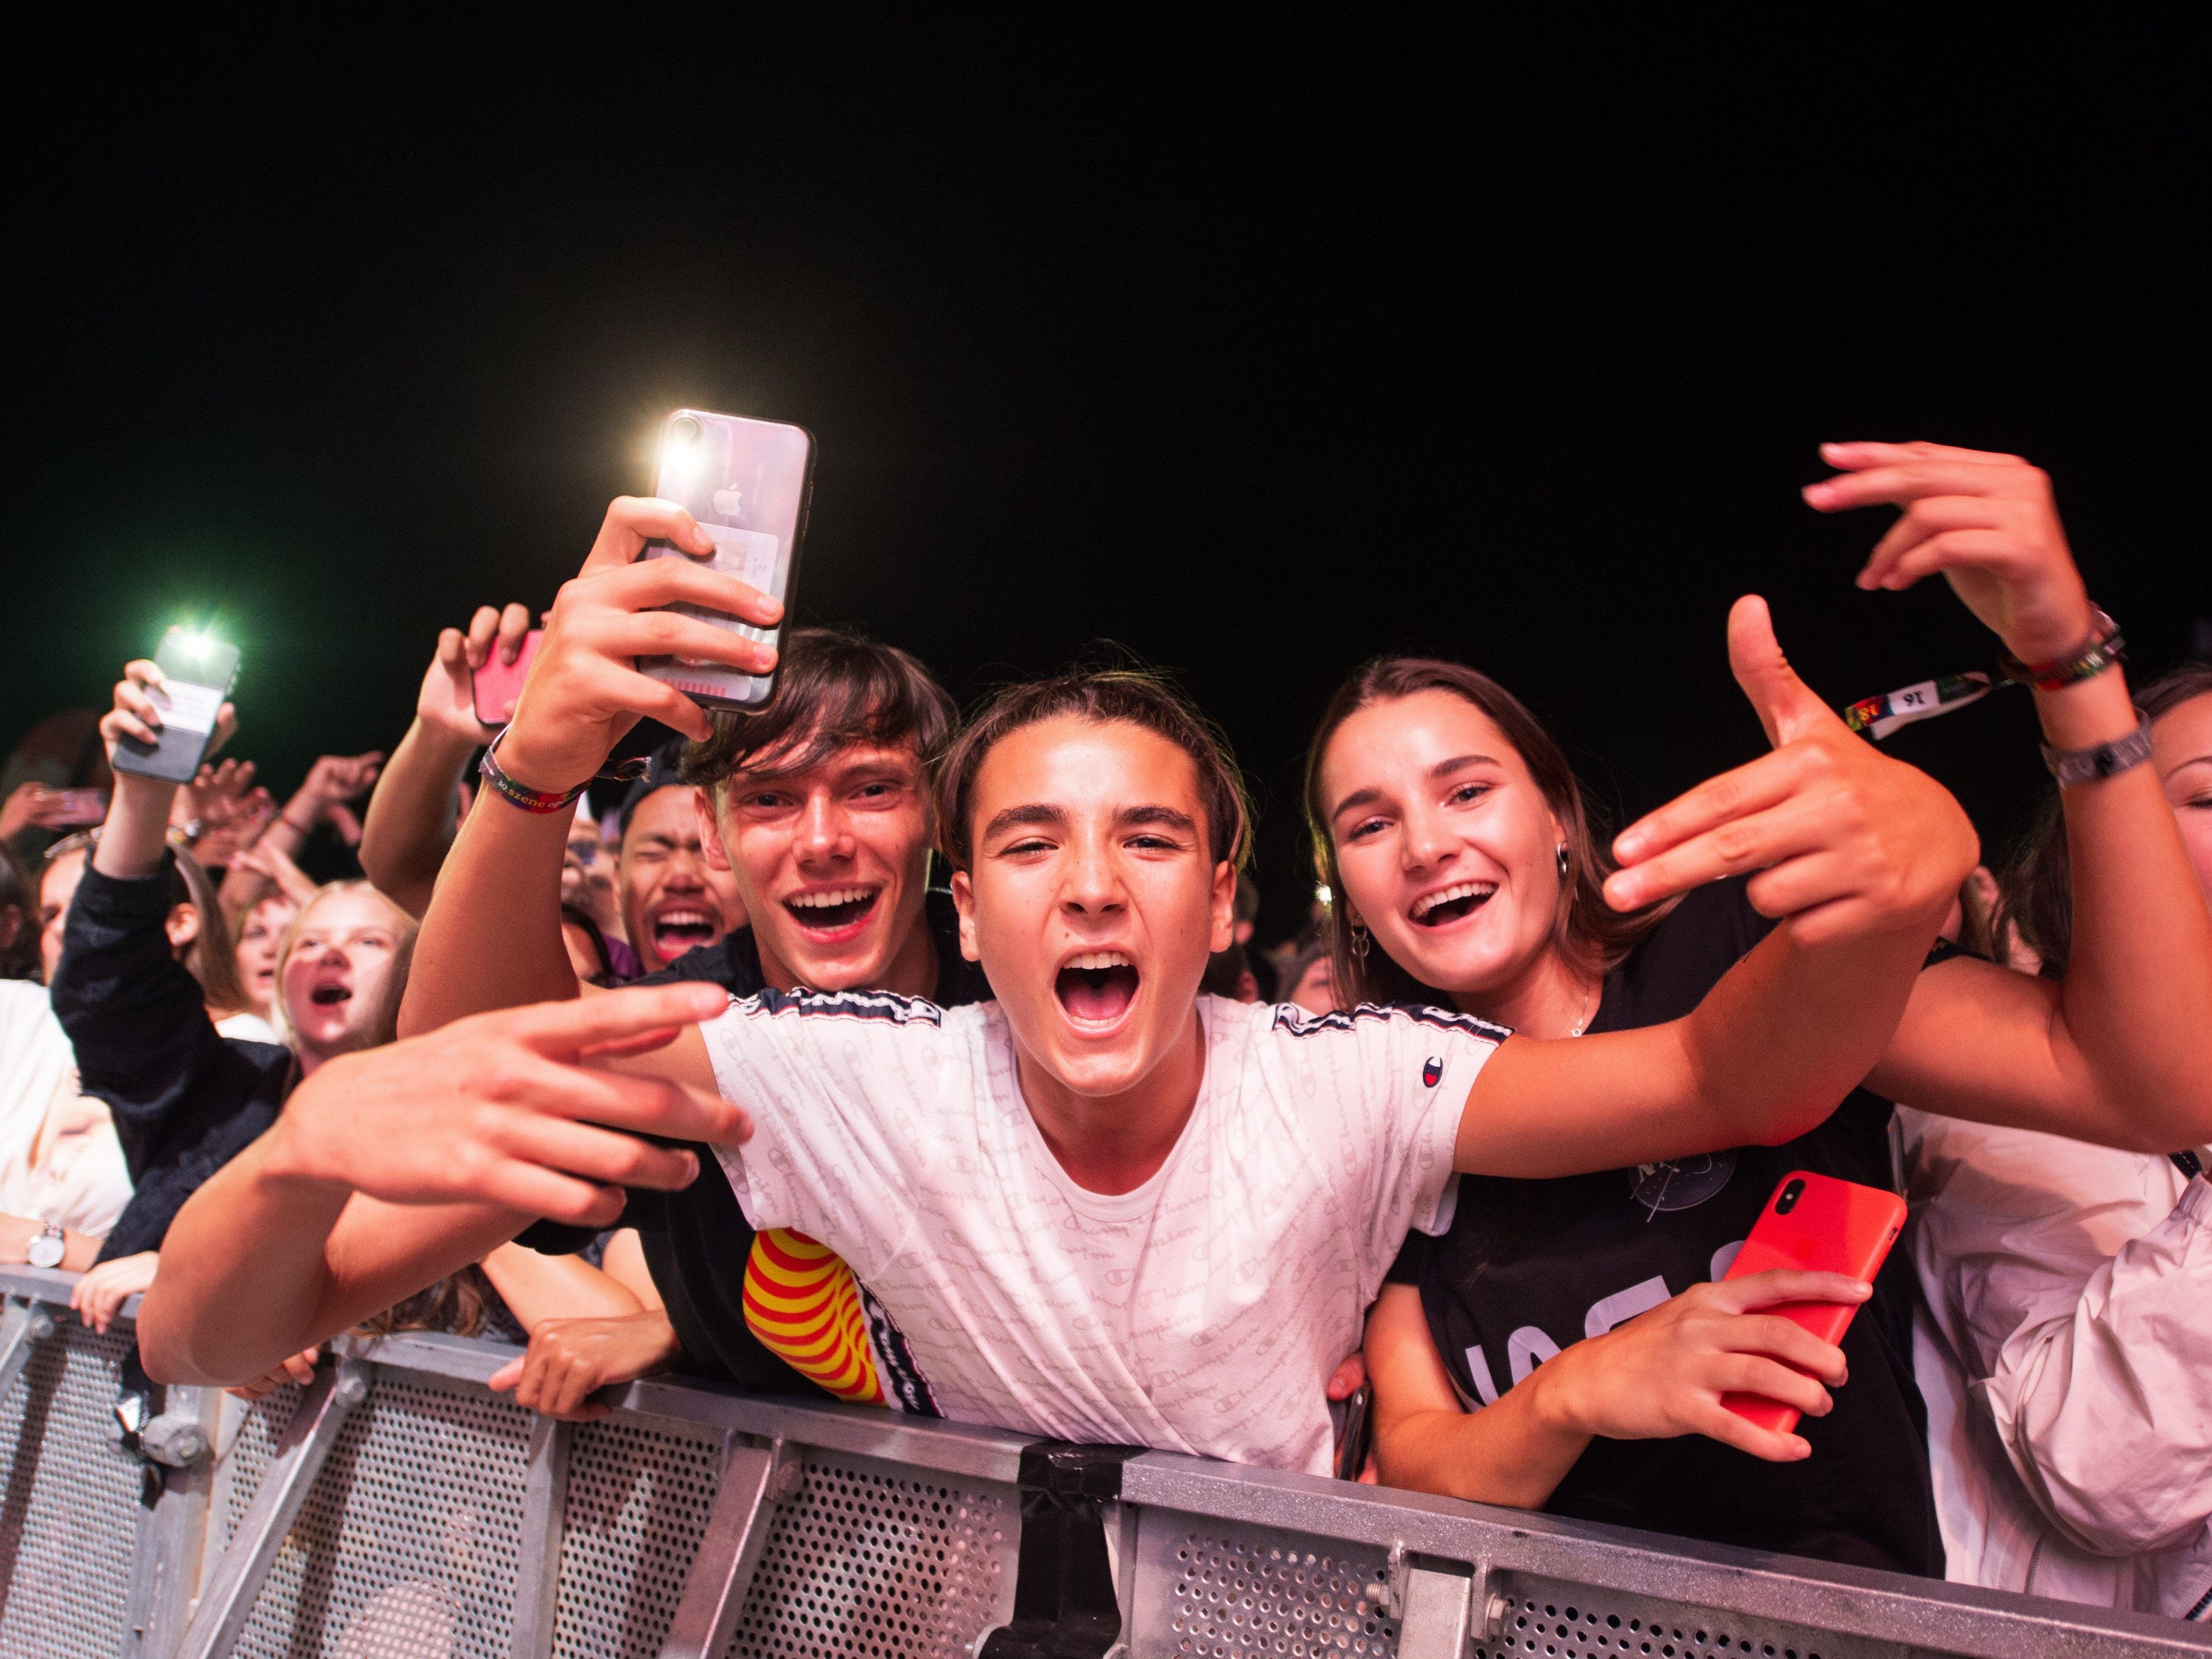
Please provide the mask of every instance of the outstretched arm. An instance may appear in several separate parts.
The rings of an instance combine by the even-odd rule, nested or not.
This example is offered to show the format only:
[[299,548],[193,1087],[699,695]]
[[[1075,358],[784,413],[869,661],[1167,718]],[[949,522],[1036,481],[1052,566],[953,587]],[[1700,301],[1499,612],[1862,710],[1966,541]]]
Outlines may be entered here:
[[508,665],[519,655],[531,621],[528,611],[518,603],[500,609],[479,607],[466,630],[444,629],[419,690],[416,717],[381,774],[367,810],[359,854],[364,872],[383,891],[418,919],[427,910],[438,874],[454,837],[458,791],[473,750],[493,742],[498,732],[477,720],[472,675],[495,656]]
[[[774,649],[708,623],[660,608],[679,601],[723,612],[766,628],[781,621],[781,606],[741,581],[684,559],[639,560],[650,540],[664,539],[696,556],[712,552],[714,544],[688,514],[667,501],[622,498],[613,503],[580,574],[563,586],[547,621],[532,668],[497,752],[502,768],[526,787],[557,795],[592,777],[641,715],[652,717],[696,739],[711,732],[709,718],[693,700],[635,669],[637,656],[673,653],[764,673],[774,665]],[[577,982],[560,932],[559,884],[572,811],[530,813],[487,793],[463,825],[446,862],[418,938],[399,1023],[404,1034],[424,1031],[469,1013],[577,994]]]
[[[2141,765],[2114,776],[2081,782],[2062,791],[2071,883],[2071,957],[2063,981],[2030,978],[1972,960],[1944,964],[1918,986],[1873,1082],[1888,1096],[1946,1115],[2051,1132],[2144,1152],[2168,1152],[2212,1138],[2212,919],[2154,767]],[[2094,636],[2095,619],[2043,472],[2019,458],[1929,444],[1826,445],[1822,455],[1842,473],[1806,489],[1808,502],[1825,512],[1886,502],[1905,508],[1859,574],[1861,586],[1899,590],[1938,572],[2014,658],[2032,665],[2070,658]],[[2058,690],[2033,692],[2047,744],[2060,750],[2084,749],[2128,737],[2138,722],[2118,666]]]
[[[246,1382],[497,1248],[537,1217],[603,1228],[619,1216],[624,1185],[678,1189],[699,1173],[691,1152],[654,1146],[639,1135],[732,1144],[750,1132],[744,1112],[693,1085],[706,1064],[693,1024],[726,1008],[727,994],[711,985],[684,982],[478,1016],[433,1034],[331,1060],[295,1091],[276,1127],[201,1187],[173,1223],[138,1328],[148,1370],[161,1380],[227,1385]],[[642,1062],[659,1062],[666,1075],[648,1075]]]
[[1957,803],[1934,781],[1858,740],[1791,671],[1775,641],[1763,600],[1744,599],[1729,619],[1731,664],[1777,747],[1768,756],[1705,783],[1626,830],[1615,843],[1625,866],[1607,883],[1607,898],[1623,910],[1642,907],[1723,877],[1756,871],[1747,890],[1756,908],[1783,921],[1686,1017],[1662,1025],[1559,1042],[1509,1040],[1479,1074],[1460,1124],[1456,1163],[1461,1170],[1528,1177],[1561,1176],[1753,1144],[1779,1144],[1815,1127],[1866,1075],[1887,1046],[1954,892],[1978,854],[1974,832]]

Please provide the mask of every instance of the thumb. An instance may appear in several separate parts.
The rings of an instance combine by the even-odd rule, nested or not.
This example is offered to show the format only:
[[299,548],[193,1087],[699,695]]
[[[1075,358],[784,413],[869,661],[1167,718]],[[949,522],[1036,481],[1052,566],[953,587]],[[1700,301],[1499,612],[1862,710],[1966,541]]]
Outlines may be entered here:
[[486,1379],[485,1385],[490,1391],[505,1392],[514,1389],[521,1379],[527,1355],[518,1357],[500,1368]]
[[1778,748],[1803,736],[1819,725],[1838,719],[1790,667],[1776,637],[1766,601],[1755,594],[1740,598],[1730,611],[1728,625],[1729,653],[1734,676],[1757,713],[1771,744]]

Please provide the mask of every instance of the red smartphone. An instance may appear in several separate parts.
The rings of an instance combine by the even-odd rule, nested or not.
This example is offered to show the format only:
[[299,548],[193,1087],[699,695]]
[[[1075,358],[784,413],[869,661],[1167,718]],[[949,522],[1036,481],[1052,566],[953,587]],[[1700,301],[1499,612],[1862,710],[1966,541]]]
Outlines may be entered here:
[[520,651],[513,665],[502,663],[496,645],[484,666],[472,672],[472,699],[476,717],[487,726],[501,727],[511,720],[516,702],[542,638],[543,629],[531,629],[524,635]]
[[[1727,1281],[1778,1268],[1837,1272],[1872,1282],[1900,1231],[1907,1213],[1904,1199],[1888,1191],[1801,1170],[1784,1176],[1724,1277]],[[1857,1308],[1844,1303],[1779,1304],[1761,1311],[1789,1317],[1824,1342],[1839,1344]],[[1760,1395],[1732,1392],[1723,1395],[1723,1406],[1760,1426],[1786,1434],[1794,1431],[1802,1415],[1796,1409]]]

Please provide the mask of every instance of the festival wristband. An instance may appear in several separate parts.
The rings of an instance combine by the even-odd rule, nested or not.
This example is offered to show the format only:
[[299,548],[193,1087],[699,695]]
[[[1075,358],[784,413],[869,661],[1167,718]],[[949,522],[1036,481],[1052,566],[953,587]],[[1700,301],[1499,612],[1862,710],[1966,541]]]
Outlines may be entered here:
[[2102,609],[2093,608],[2094,627],[2089,640],[2069,657],[2038,664],[2027,664],[2007,653],[2000,656],[1997,672],[2008,681],[2054,692],[2094,676],[2118,664],[2124,655],[2125,641],[2118,626]]
[[2091,678],[2118,664],[2124,655],[2124,641],[2116,623],[2101,610],[2095,610],[2095,630],[2088,642],[2069,658],[2030,665],[2004,653],[1994,671],[1972,671],[1945,676],[1852,704],[1841,714],[1850,730],[1881,741],[1904,726],[1967,706],[2004,685],[2021,684],[2043,690],[2058,690]]
[[1884,739],[1900,726],[1947,713],[1979,700],[1996,688],[1990,674],[1977,671],[1940,678],[1856,703],[1844,712],[1843,718],[1850,731],[1869,732],[1875,740]]
[[504,730],[486,750],[478,767],[481,775],[493,792],[513,805],[526,812],[538,815],[552,814],[571,806],[585,792],[592,781],[588,778],[566,791],[550,792],[535,789],[520,782],[505,771],[496,760],[496,750],[506,734]]

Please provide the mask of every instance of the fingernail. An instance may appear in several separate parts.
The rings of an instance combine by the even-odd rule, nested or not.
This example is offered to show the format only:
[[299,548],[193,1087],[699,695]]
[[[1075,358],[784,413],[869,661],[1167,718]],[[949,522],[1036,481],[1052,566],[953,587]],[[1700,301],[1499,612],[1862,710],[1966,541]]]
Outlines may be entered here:
[[1875,586],[1873,577],[1868,570],[1863,569],[1854,579],[1856,586],[1863,591],[1873,591]]
[[683,1154],[687,1171],[683,1184],[687,1187],[698,1178],[700,1172],[700,1164],[696,1154],[687,1152]]
[[1823,442],[1818,448],[1824,459],[1831,459],[1847,452],[1850,446],[1834,442]]
[[1818,504],[1825,501],[1832,492],[1830,485],[1826,481],[1803,486],[1801,494],[1808,502]]

